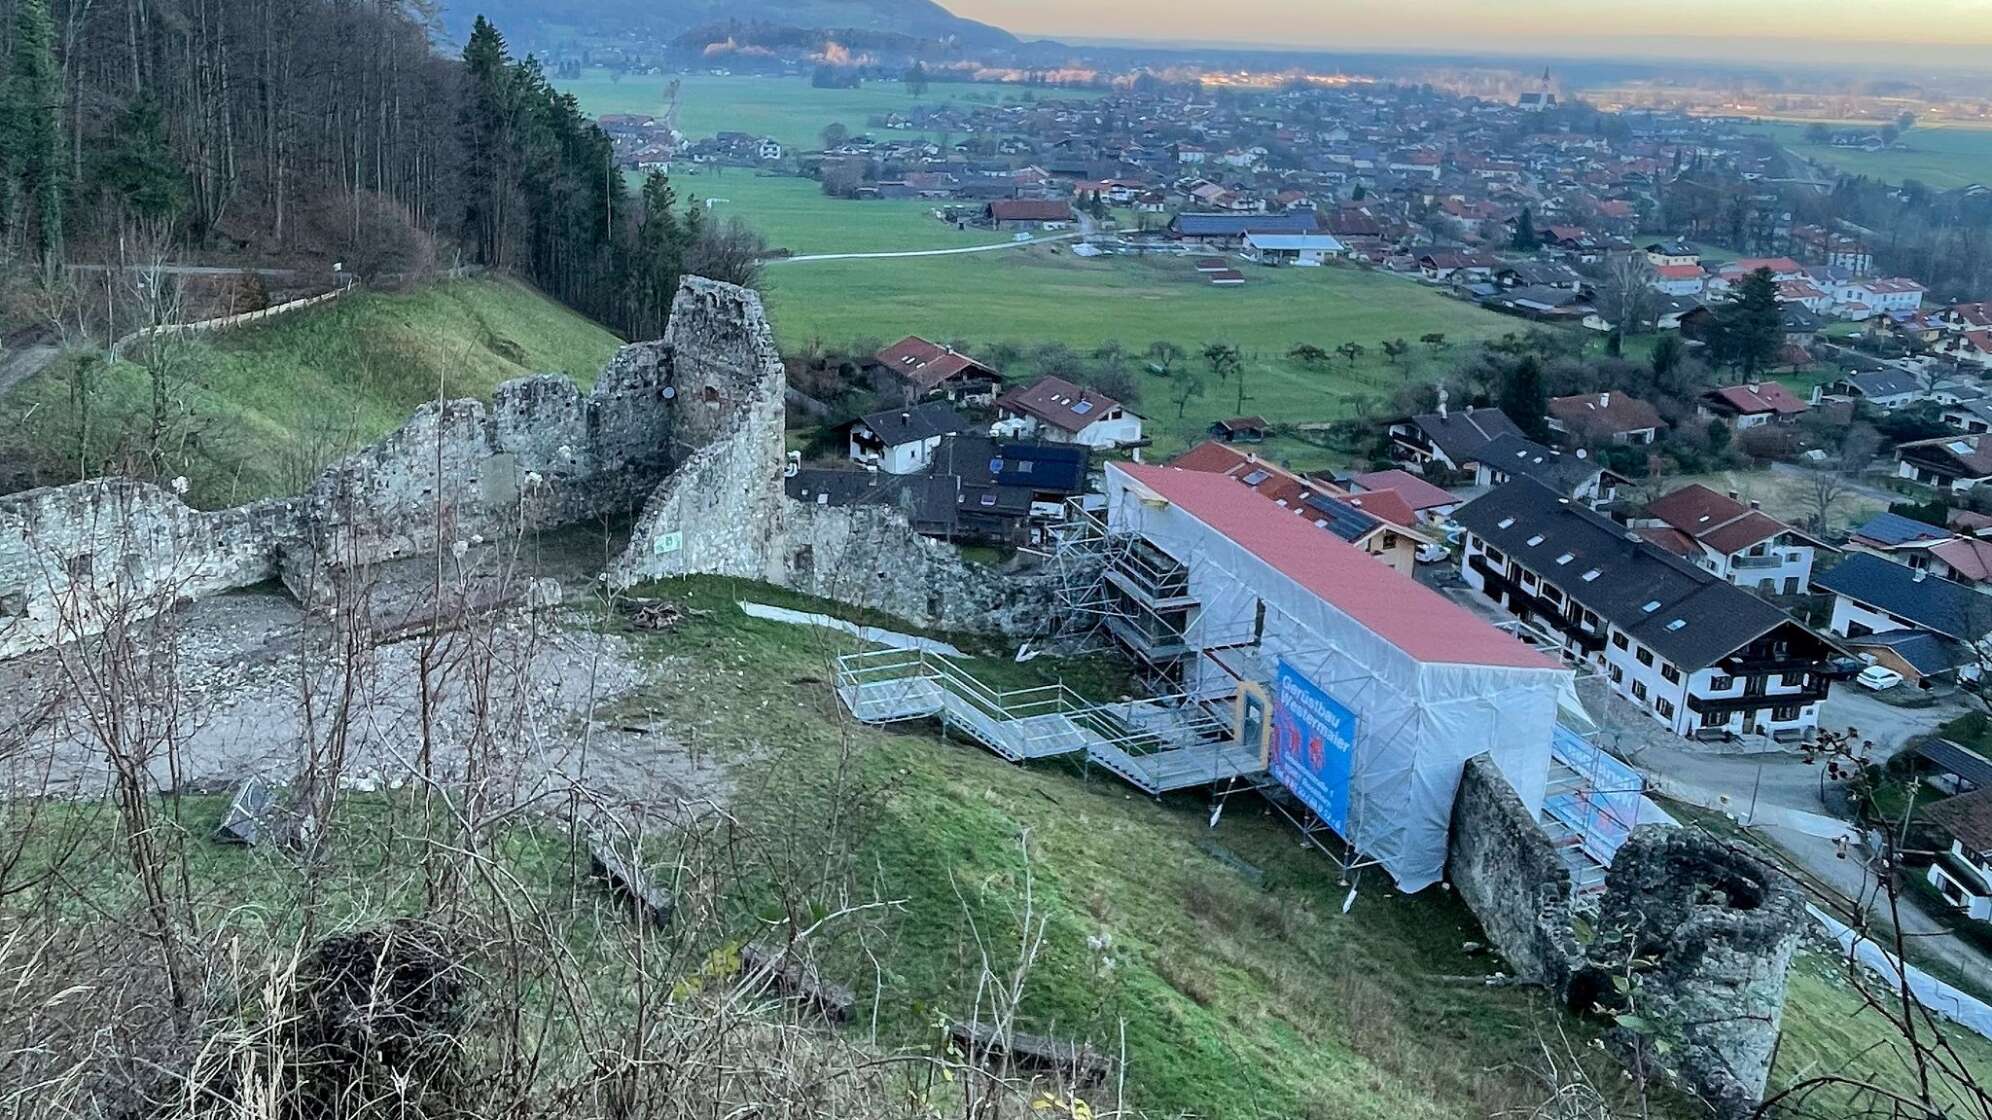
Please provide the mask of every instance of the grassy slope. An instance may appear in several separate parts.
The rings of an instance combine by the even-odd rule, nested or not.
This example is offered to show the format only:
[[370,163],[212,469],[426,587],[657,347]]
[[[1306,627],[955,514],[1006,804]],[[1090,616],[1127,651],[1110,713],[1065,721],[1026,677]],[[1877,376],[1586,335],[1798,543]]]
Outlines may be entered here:
[[[1902,147],[1873,153],[1804,141],[1805,122],[1774,122],[1756,126],[1757,131],[1770,135],[1799,155],[1825,163],[1846,174],[1862,175],[1894,183],[1914,178],[1935,189],[1950,189],[1992,181],[1992,128],[1969,125],[1920,124],[1902,137]],[[1874,128],[1879,126],[1874,122],[1866,122],[1855,127]]]
[[[429,283],[405,293],[362,292],[339,302],[192,344],[192,358],[199,377],[185,392],[186,426],[199,431],[197,444],[176,455],[168,470],[189,476],[196,504],[219,506],[295,491],[320,466],[399,427],[414,408],[438,395],[485,397],[502,381],[537,372],[565,372],[587,386],[619,342],[611,333],[522,284],[501,278]],[[113,463],[136,452],[148,410],[146,373],[128,361],[98,372],[92,449],[97,460]],[[10,415],[32,414],[28,437],[39,450],[73,447],[77,426],[68,377],[74,358],[10,393],[1,406]]]
[[[785,896],[811,913],[875,894],[898,906],[829,923],[822,942],[830,978],[854,984],[885,1045],[929,1046],[937,1019],[969,1010],[982,945],[1000,972],[1012,963],[1027,890],[1046,940],[1025,992],[1019,1025],[1126,1047],[1129,1103],[1162,1115],[1318,1117],[1482,1117],[1540,1103],[1545,1092],[1529,1075],[1540,1040],[1567,1031],[1573,1048],[1614,1093],[1621,1083],[1610,1060],[1587,1046],[1596,1028],[1558,1012],[1537,992],[1436,981],[1498,970],[1499,961],[1461,949],[1482,935],[1454,897],[1438,889],[1401,897],[1368,872],[1348,913],[1334,867],[1248,797],[1233,799],[1214,833],[1198,796],[1153,803],[1107,777],[1057,763],[1018,768],[917,727],[895,732],[849,727],[823,683],[848,638],[742,617],[731,604],[739,597],[862,617],[761,585],[696,578],[661,591],[704,612],[667,635],[635,635],[657,662],[657,681],[627,705],[719,761],[736,763],[735,826],[717,878],[695,870],[686,881],[717,884],[725,896],[694,906],[701,943],[672,946],[688,971],[726,944],[783,917],[765,869],[801,865],[808,879],[847,860],[818,895]],[[419,912],[419,852],[404,838],[418,826],[414,805],[352,795],[327,874],[335,925]],[[560,827],[516,826],[497,847],[500,862],[532,897],[545,901],[602,1000],[613,1003],[626,979],[619,941],[629,927],[592,887],[577,883]],[[1851,1065],[1901,1083],[1879,1026],[1827,961],[1807,954],[1794,971],[1776,1083]],[[301,882],[281,853],[195,844],[192,878],[207,928],[235,931],[249,948],[290,943]],[[86,802],[53,810],[96,834],[70,854],[70,874],[94,905],[64,909],[73,922],[132,904],[111,812]],[[1117,688],[1111,664],[977,660],[977,671],[1010,688],[1061,676],[1097,697]],[[1259,890],[1197,847],[1210,838],[1266,872]],[[213,797],[180,804],[196,836],[222,809]],[[1992,1069],[1992,1045],[1965,1035],[1959,1046],[1980,1069]],[[1683,1114],[1662,1100],[1654,1115]]]
[[[1433,331],[1459,343],[1526,329],[1527,324],[1464,304],[1404,279],[1345,267],[1276,270],[1245,265],[1248,284],[1238,289],[1212,288],[1182,258],[1082,260],[1046,247],[992,254],[888,261],[808,262],[770,267],[763,282],[779,337],[790,348],[816,338],[835,346],[866,338],[892,340],[909,333],[981,343],[1008,341],[1027,347],[1057,341],[1084,351],[1112,338],[1138,354],[1156,340],[1174,341],[1194,355],[1212,339],[1233,342],[1246,354],[1248,398],[1243,409],[1293,423],[1346,417],[1351,395],[1381,395],[1411,379],[1436,377],[1457,355],[1432,354],[1416,340]],[[1163,452],[1193,441],[1211,419],[1237,413],[1236,386],[1207,379],[1207,396],[1190,402],[1185,418],[1178,420],[1168,380],[1144,373],[1142,408]],[[1330,349],[1353,340],[1369,350],[1353,367],[1339,358],[1321,370],[1287,361],[1287,350],[1304,341]],[[1380,342],[1401,337],[1412,342],[1413,352],[1401,369],[1383,359]],[[1183,367],[1201,372],[1206,367],[1194,357]]]

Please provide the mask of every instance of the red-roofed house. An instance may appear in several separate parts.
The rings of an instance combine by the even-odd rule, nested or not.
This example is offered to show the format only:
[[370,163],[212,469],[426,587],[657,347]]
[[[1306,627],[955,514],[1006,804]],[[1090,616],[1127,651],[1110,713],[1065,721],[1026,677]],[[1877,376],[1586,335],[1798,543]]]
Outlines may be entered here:
[[868,369],[879,372],[889,383],[903,388],[910,397],[944,397],[949,400],[989,403],[1003,382],[1000,372],[952,348],[915,336],[909,336],[876,353]]
[[1673,296],[1701,296],[1707,287],[1707,273],[1697,264],[1660,264],[1653,266],[1650,286],[1663,294]]
[[998,229],[1040,228],[1068,223],[1074,219],[1069,201],[1061,200],[1019,199],[1001,199],[990,202],[985,209],[985,220]]
[[1608,391],[1553,398],[1548,403],[1549,427],[1578,443],[1604,442],[1645,446],[1654,442],[1663,423],[1657,410],[1649,403],[1624,393]]
[[1764,588],[1779,594],[1804,593],[1808,587],[1816,549],[1827,546],[1761,511],[1756,501],[1745,505],[1735,494],[1725,495],[1701,484],[1690,484],[1653,501],[1629,523],[1647,540],[1738,586],[1751,589]]
[[1532,817],[1545,799],[1558,700],[1572,672],[1448,598],[1373,560],[1320,526],[1259,497],[1241,501],[1241,480],[1202,471],[1113,462],[1106,474],[1109,532],[1130,543],[1110,557],[1106,583],[1113,599],[1107,629],[1131,652],[1192,697],[1230,701],[1243,743],[1264,745],[1268,773],[1362,854],[1379,862],[1400,890],[1419,891],[1444,877],[1452,804],[1467,760],[1486,753]]
[[1697,416],[1704,420],[1717,419],[1738,430],[1774,423],[1789,423],[1810,407],[1779,382],[1768,381],[1713,389],[1704,393],[1697,402]]
[[1395,493],[1423,523],[1434,524],[1444,521],[1463,501],[1457,496],[1433,483],[1400,468],[1354,475],[1349,481],[1352,491],[1358,494]]
[[1113,398],[1054,376],[1045,376],[1029,386],[1012,389],[996,400],[998,410],[1005,419],[1018,422],[1019,435],[1036,435],[1048,442],[1080,444],[1097,449],[1111,449],[1139,443],[1142,438],[1142,420]]

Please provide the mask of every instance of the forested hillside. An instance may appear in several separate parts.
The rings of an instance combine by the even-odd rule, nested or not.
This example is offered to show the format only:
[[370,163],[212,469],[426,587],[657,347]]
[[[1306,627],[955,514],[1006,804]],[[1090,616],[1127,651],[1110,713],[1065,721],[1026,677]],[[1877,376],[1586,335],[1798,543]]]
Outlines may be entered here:
[[0,272],[8,326],[60,322],[66,336],[102,337],[158,317],[159,293],[115,302],[54,266],[81,262],[121,266],[163,259],[291,267],[339,262],[366,279],[401,277],[459,261],[510,269],[626,335],[652,331],[689,253],[706,272],[739,273],[722,231],[703,230],[697,209],[663,215],[673,196],[659,184],[633,199],[611,166],[609,142],[529,59],[513,58],[497,28],[479,19],[466,47],[444,42],[434,4],[420,0],[0,0]]

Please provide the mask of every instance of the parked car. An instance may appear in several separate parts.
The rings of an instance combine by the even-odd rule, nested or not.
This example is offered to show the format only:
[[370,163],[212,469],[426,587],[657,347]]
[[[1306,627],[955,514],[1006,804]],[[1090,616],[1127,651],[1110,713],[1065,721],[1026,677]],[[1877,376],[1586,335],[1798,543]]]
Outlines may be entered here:
[[1884,666],[1871,665],[1861,671],[1856,678],[1857,683],[1871,690],[1883,691],[1902,683],[1904,679],[1901,674]]
[[1437,563],[1447,560],[1451,555],[1450,551],[1445,545],[1435,543],[1423,546],[1416,553],[1417,562],[1426,564]]

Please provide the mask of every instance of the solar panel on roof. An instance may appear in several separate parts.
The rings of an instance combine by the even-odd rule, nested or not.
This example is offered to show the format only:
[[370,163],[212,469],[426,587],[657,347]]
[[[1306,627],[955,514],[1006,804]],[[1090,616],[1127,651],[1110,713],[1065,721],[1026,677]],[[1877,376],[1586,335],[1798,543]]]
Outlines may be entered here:
[[1075,414],[1085,415],[1091,412],[1094,406],[1094,402],[1087,400],[1081,400],[1072,405],[1071,409]]

